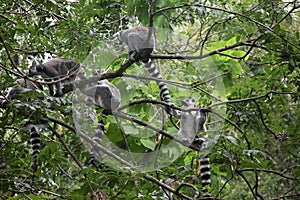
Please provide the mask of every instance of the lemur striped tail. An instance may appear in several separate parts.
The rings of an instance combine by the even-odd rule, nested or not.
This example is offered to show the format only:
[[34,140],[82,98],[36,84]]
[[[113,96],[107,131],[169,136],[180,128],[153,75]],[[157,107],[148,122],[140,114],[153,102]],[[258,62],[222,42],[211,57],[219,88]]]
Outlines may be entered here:
[[[199,157],[200,165],[200,173],[202,181],[201,184],[202,182],[202,187],[204,187],[208,185],[209,186],[211,185],[210,172],[210,168],[209,157],[207,156],[201,156]],[[210,195],[207,190],[204,190],[203,198],[204,197],[210,197]]]
[[38,165],[37,154],[40,153],[40,145],[41,141],[39,132],[37,128],[38,127],[33,126],[31,129],[30,136],[30,141],[32,145],[32,147],[33,153],[32,151],[33,162],[31,166],[32,170],[35,172],[37,171],[38,167]]
[[[163,101],[169,104],[169,105],[173,105],[171,102],[171,98],[169,92],[169,91],[166,85],[163,81],[157,80],[156,81],[159,87],[160,91],[160,97],[161,101]],[[150,75],[152,77],[158,79],[162,79],[162,75],[157,69],[153,63],[152,63],[150,59],[146,62],[143,62],[144,65],[146,69]],[[167,109],[167,112],[177,118],[178,118],[179,115],[177,111],[173,109]]]

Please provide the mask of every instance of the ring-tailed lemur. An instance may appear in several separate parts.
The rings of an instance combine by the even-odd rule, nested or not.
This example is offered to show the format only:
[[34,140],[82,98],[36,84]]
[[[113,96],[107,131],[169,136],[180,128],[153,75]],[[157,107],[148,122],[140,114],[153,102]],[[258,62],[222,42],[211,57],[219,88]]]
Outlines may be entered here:
[[[165,83],[158,79],[162,79],[162,76],[153,63],[149,58],[155,47],[155,38],[151,28],[142,27],[141,25],[136,27],[120,31],[113,35],[122,43],[124,43],[128,46],[129,52],[129,59],[133,61],[141,60],[145,67],[148,72],[149,72],[150,76],[155,78],[160,90],[160,99],[165,102],[171,106],[172,105],[170,96],[169,91]],[[168,113],[172,115],[177,118],[179,115],[176,109],[166,109]]]
[[[13,87],[7,88],[6,93],[7,93],[5,97],[1,102],[0,105],[3,106],[10,100],[17,97],[18,95],[22,95],[22,93],[24,93],[40,89],[41,90],[43,89],[41,85],[39,83],[35,83],[27,79],[17,79],[16,81],[18,85],[18,87]],[[38,168],[38,163],[37,156],[40,152],[41,141],[38,127],[31,123],[27,123],[29,124],[25,127],[25,129],[30,131],[30,140],[32,152],[33,161],[31,167],[34,172],[36,172]]]
[[[190,144],[194,143],[198,133],[207,131],[206,126],[207,117],[207,113],[202,110],[199,106],[197,111],[190,111],[186,112],[181,110],[180,127],[178,135],[178,139],[189,143]],[[206,155],[202,155],[199,153],[200,168],[201,182],[203,187],[210,186],[211,182],[210,175],[210,168],[209,157]],[[197,108],[196,104],[196,100],[192,97],[192,98],[184,100],[182,102],[184,108],[187,109]],[[203,198],[204,197],[208,197],[211,195],[206,191],[208,190],[204,190]],[[201,138],[199,139],[203,141],[200,143],[201,145],[205,139]],[[197,145],[199,142],[198,140]],[[201,146],[200,148],[202,148],[202,145]]]
[[[101,113],[102,117],[112,113],[112,111],[116,109],[119,105],[121,101],[121,95],[119,89],[114,85],[105,79],[86,84],[78,85],[77,86],[81,93],[86,96],[85,103],[88,105],[93,105],[105,109]],[[92,138],[101,141],[104,133],[104,122],[102,118],[98,123],[96,128],[94,130],[95,134]],[[78,73],[77,78],[81,81],[88,80],[89,78],[85,71],[81,70]],[[93,121],[97,120],[98,118],[96,110],[92,110],[88,115],[90,120]],[[93,72],[93,76],[97,76],[100,78],[102,73],[101,69]],[[76,116],[80,117],[80,113],[76,112]]]
[[93,104],[105,109],[105,110],[110,111],[114,110],[119,106],[121,99],[120,90],[111,83],[105,79],[106,80],[101,80],[96,83],[98,84],[92,85],[88,85],[82,89],[83,94],[84,94],[91,98]]
[[[80,64],[70,59],[60,58],[55,58],[43,64],[37,64],[34,60],[32,64],[32,65],[29,69],[29,76],[31,77],[39,75],[42,77],[44,81],[45,81],[58,81],[52,84],[48,85],[50,96],[55,96],[59,97],[64,95],[66,93],[73,90],[72,86],[76,76],[77,71],[80,66]],[[58,80],[67,76],[71,76],[65,80],[59,81],[56,80]],[[56,87],[56,91],[54,91],[54,84]],[[66,88],[66,90],[63,89]]]

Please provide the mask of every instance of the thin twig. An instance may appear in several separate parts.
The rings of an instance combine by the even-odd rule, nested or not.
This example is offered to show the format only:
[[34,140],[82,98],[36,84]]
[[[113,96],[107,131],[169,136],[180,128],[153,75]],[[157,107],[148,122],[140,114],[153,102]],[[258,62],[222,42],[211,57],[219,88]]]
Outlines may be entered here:
[[62,20],[67,21],[67,20],[66,18],[59,15],[53,12],[43,8],[41,6],[34,3],[28,0],[23,0],[25,1],[32,6],[34,6],[32,7],[36,10],[39,10],[50,14],[51,15],[52,15],[57,18]]
[[246,171],[255,171],[269,173],[275,174],[284,178],[294,180],[300,180],[300,178],[292,177],[293,176],[288,176],[280,172],[273,170],[266,169],[260,168],[240,168],[242,169],[237,170],[241,172]]
[[184,5],[166,7],[161,9],[159,9],[152,14],[155,15],[163,12],[168,10],[186,7],[197,7],[206,8],[223,12],[237,16],[243,17],[244,18],[265,29],[284,41],[284,42],[288,43],[292,46],[299,50],[300,50],[300,47],[297,45],[289,41],[282,36],[278,33],[273,30],[273,27],[269,27],[261,22],[258,21],[244,14],[228,10],[229,9],[225,9],[211,6],[201,4],[201,5],[197,3],[198,4],[182,4]]
[[25,75],[21,70],[20,72],[20,68],[19,70],[18,67],[15,63],[13,59],[10,54],[9,50],[5,42],[1,36],[0,34],[0,40],[4,47],[7,55],[14,69],[16,69],[19,74],[23,76],[25,76]]
[[64,147],[65,149],[76,163],[79,167],[81,169],[83,169],[83,165],[81,163],[77,158],[75,155],[68,146],[65,142],[57,132],[54,128],[49,125],[49,127],[48,127],[53,134],[57,137],[60,142]]
[[128,167],[133,170],[138,168],[136,168],[136,167],[119,156],[108,150],[104,147],[91,138],[86,134],[82,131],[77,131],[78,135],[82,137],[83,139],[89,143],[94,147],[101,151],[107,155],[111,157],[120,163]]
[[295,92],[282,92],[272,91],[268,91],[268,92],[262,95],[252,97],[241,99],[230,100],[228,101],[219,102],[212,104],[209,106],[210,108],[221,105],[228,104],[239,103],[244,102],[251,101],[262,98],[267,97],[271,94],[282,94],[286,95],[291,94],[298,94]]
[[148,128],[167,137],[172,140],[173,140],[178,143],[182,144],[184,146],[197,151],[200,151],[200,148],[197,146],[193,144],[188,143],[181,140],[176,137],[175,137],[167,132],[152,125],[146,122],[132,117],[125,114],[126,113],[113,111],[113,115],[127,120],[130,121],[134,122],[138,124]]
[[179,197],[189,200],[193,200],[194,199],[190,197],[185,195],[185,194],[180,193],[180,192],[166,184],[163,183],[154,177],[148,174],[145,175],[146,178],[154,183],[159,186],[171,192]]
[[248,186],[248,187],[250,190],[254,198],[257,200],[257,196],[256,196],[254,191],[253,191],[252,187],[247,179],[242,173],[241,171],[237,170],[236,171],[244,180]]

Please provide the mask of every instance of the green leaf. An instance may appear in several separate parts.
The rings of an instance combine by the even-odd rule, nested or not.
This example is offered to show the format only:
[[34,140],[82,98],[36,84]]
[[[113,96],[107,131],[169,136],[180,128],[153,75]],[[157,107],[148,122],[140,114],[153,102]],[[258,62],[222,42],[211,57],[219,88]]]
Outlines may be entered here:
[[230,70],[233,76],[236,76],[244,74],[244,71],[241,65],[238,61],[232,59],[227,62],[228,63],[229,63],[231,67],[231,70]]
[[35,200],[40,200],[41,197],[36,195],[31,194],[29,195],[30,199]]
[[154,27],[158,27],[163,28],[170,29],[171,26],[170,25],[166,17],[162,15],[159,15],[159,16],[155,18],[154,23]]
[[[110,123],[110,124],[107,131],[106,135],[109,139],[110,141],[114,143],[118,143],[118,142],[122,141],[122,137],[121,134],[120,129],[116,123]],[[126,131],[125,132],[126,134]]]
[[155,2],[155,6],[159,8],[161,8],[166,7],[170,5],[170,1],[168,0],[158,0]]
[[139,131],[135,126],[128,125],[124,125],[123,127],[124,131],[127,135],[139,135],[140,132]]
[[231,45],[236,44],[236,37],[233,37],[227,41],[226,42],[226,46],[230,46]]
[[150,139],[140,139],[140,141],[143,145],[144,146],[147,148],[152,150],[153,152],[155,150],[155,146],[156,146],[154,142]]

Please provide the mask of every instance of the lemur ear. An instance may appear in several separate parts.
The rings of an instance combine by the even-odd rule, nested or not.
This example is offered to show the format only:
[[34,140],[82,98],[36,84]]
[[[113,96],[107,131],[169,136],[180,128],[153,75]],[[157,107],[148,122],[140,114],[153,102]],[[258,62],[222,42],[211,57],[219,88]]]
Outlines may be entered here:
[[44,67],[41,62],[34,60],[32,63],[32,65],[29,69],[31,70],[42,71]]
[[113,35],[113,40],[115,41],[116,39],[119,43],[119,45],[123,44],[124,40],[123,42],[122,37],[123,31],[122,30],[118,32]]
[[190,98],[191,103],[196,103],[196,99],[193,97]]
[[44,67],[44,65],[40,64],[36,66],[36,70],[39,71],[43,71]]
[[36,61],[34,60],[33,59],[32,66],[32,67],[36,67],[37,65]]

